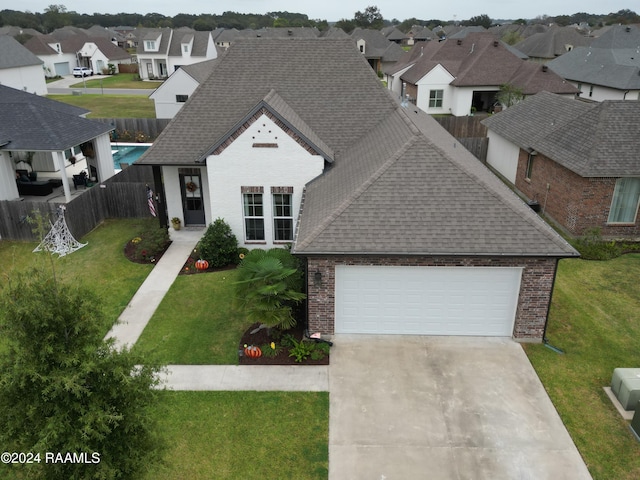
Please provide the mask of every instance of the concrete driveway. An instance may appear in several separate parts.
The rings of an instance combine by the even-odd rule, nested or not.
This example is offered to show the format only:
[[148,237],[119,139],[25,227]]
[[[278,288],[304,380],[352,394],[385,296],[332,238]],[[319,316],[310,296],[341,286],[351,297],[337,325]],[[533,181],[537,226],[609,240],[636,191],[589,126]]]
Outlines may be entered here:
[[329,371],[330,407],[329,480],[355,479],[390,480],[424,479],[445,480],[491,479],[498,480],[591,479],[590,474],[520,345],[512,340],[499,338],[338,335],[334,338]]

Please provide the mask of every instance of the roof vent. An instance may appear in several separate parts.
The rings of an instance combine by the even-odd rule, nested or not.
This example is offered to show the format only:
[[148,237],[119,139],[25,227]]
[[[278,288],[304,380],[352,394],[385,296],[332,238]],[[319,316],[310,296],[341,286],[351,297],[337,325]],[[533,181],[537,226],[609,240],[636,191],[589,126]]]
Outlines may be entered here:
[[548,70],[548,66],[546,65],[542,65],[542,70],[543,72],[547,72]]
[[462,39],[458,39],[457,41],[457,45],[462,45]]
[[498,39],[497,41],[496,39],[493,43],[494,48],[495,47],[498,47],[499,43]]
[[625,30],[628,34],[631,30],[631,27],[629,26],[628,25],[625,29]]
[[292,30],[288,30],[287,32],[288,36],[292,36],[293,34]]

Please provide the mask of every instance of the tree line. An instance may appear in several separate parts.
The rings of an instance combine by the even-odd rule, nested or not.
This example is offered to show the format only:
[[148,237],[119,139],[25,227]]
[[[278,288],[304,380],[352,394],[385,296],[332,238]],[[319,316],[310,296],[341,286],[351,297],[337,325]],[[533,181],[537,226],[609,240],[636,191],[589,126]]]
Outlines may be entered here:
[[[256,29],[271,27],[315,27],[323,31],[331,25],[326,19],[310,19],[307,15],[300,13],[276,11],[263,14],[246,14],[228,11],[220,15],[204,13],[198,15],[181,13],[172,17],[156,13],[141,14],[131,13],[108,14],[104,13],[82,14],[69,10],[63,4],[51,4],[41,13],[25,12],[7,9],[0,11],[0,26],[8,25],[24,28],[31,28],[43,33],[49,33],[54,30],[66,26],[73,26],[86,29],[94,25],[106,27],[127,26],[153,28],[172,28],[189,27],[196,30],[209,31],[217,28]],[[640,23],[640,16],[627,8],[614,13],[598,14],[578,13],[553,17],[542,15],[533,19],[495,20],[485,14],[458,21],[460,25],[479,25],[489,28],[492,24],[505,23],[535,24],[536,23],[566,25],[577,23],[587,23],[594,28],[612,24],[625,24]],[[393,25],[406,34],[415,24],[431,28],[452,23],[438,19],[423,20],[414,17],[401,21],[397,19],[388,20],[383,17],[377,6],[370,6],[362,11],[356,11],[352,19],[341,19],[334,24],[349,33],[357,27],[379,29],[383,27]]]

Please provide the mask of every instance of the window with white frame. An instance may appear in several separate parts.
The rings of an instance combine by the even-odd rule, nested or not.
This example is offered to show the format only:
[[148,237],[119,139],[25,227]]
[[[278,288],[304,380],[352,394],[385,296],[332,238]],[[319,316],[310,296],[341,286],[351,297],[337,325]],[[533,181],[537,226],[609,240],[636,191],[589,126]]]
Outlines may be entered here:
[[608,219],[608,223],[619,223],[632,224],[636,221],[640,200],[640,178],[619,178],[616,183]]
[[245,229],[245,237],[246,241],[265,241],[264,215],[264,211],[262,187],[256,188],[249,187],[245,190],[243,186],[243,210]]
[[430,90],[429,95],[429,108],[441,108],[443,104],[443,95],[444,91],[440,89],[441,90]]
[[530,180],[532,176],[532,174],[534,162],[535,155],[533,153],[529,153],[526,168],[525,175],[525,179]]
[[179,103],[183,103],[187,101],[189,97],[188,95],[176,95],[176,102]]
[[155,41],[154,41],[149,40],[145,41],[145,50],[148,51],[152,51],[156,50],[156,45]]
[[276,241],[287,242],[293,240],[293,220],[292,197],[292,193],[272,193],[273,205],[274,239]]

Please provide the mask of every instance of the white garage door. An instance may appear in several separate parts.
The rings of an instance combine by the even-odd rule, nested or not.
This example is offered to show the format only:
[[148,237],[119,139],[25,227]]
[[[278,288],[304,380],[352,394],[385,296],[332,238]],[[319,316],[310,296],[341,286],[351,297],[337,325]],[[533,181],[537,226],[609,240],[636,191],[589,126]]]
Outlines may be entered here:
[[522,269],[507,267],[406,267],[384,266],[336,266],[335,333],[394,334],[499,336],[512,336],[521,278]]
[[59,63],[54,63],[55,74],[58,75],[62,76],[69,75],[71,74],[71,70],[68,62],[63,62]]

